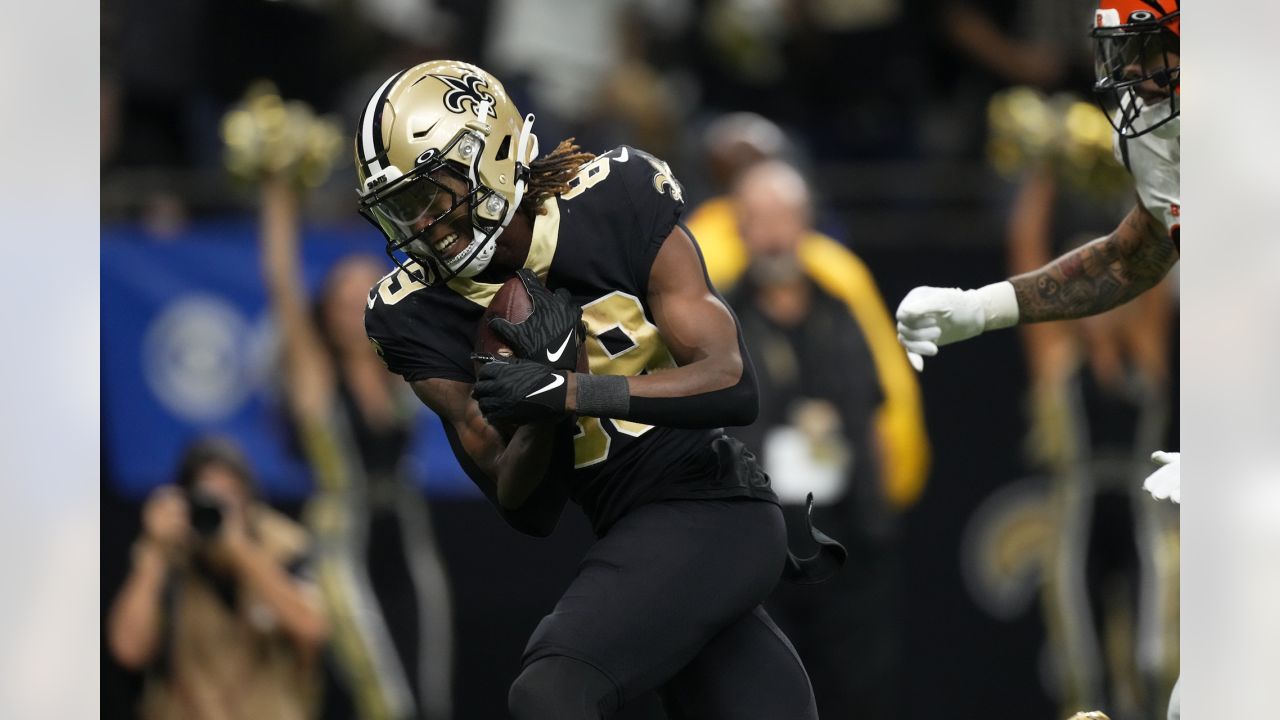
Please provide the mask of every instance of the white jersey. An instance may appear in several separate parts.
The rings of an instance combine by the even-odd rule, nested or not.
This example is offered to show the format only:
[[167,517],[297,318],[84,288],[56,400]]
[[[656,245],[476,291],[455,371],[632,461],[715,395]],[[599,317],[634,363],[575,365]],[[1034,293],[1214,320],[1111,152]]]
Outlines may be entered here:
[[[1118,133],[1115,137],[1114,148],[1117,159],[1130,170],[1141,202],[1145,209],[1161,222],[1167,232],[1177,241],[1180,218],[1180,118],[1175,118],[1163,125],[1136,138],[1125,140]],[[1153,106],[1137,118],[1134,124],[1140,130],[1143,122],[1153,117],[1160,118],[1164,116],[1164,107]]]

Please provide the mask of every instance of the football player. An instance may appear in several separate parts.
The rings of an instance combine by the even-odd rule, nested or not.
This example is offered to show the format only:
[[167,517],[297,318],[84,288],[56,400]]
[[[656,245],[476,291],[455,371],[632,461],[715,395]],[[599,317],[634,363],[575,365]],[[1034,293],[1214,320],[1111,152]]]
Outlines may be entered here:
[[[533,633],[508,698],[514,718],[604,718],[642,693],[657,688],[672,717],[816,718],[815,703],[803,666],[790,644],[760,607],[789,559],[778,501],[752,455],[720,428],[751,423],[758,412],[754,374],[735,319],[707,281],[698,248],[680,222],[684,191],[665,162],[627,145],[593,158],[567,140],[540,158],[531,115],[523,117],[495,78],[474,65],[437,60],[394,74],[373,94],[361,116],[355,146],[361,212],[384,233],[395,269],[373,288],[368,300],[365,329],[382,357],[442,419],[454,452],[466,471],[512,527],[532,535],[550,534],[568,498],[582,506],[598,536],[570,587]],[[518,274],[533,300],[533,313],[525,322],[489,321],[514,354],[473,358],[478,322],[502,282]],[[578,363],[581,347],[590,372]]]
[[[923,356],[935,356],[941,346],[977,336],[983,332],[1025,323],[1079,318],[1103,312],[1124,303],[1157,284],[1177,262],[1179,249],[1180,73],[1180,0],[1099,0],[1092,32],[1096,53],[1095,93],[1115,128],[1115,152],[1134,177],[1138,198],[1137,204],[1115,232],[1064,255],[1040,269],[974,290],[918,286],[907,294],[897,310],[899,338],[917,369],[923,369]],[[1178,453],[1156,452],[1151,459],[1161,465],[1143,484],[1154,497],[1180,502],[1180,462]],[[1170,719],[1178,717],[1177,686],[1169,708]]]
[[[897,311],[899,338],[917,369],[923,368],[923,357],[936,355],[939,347],[1016,324],[1078,318],[1106,311],[1127,301],[1157,284],[1170,270],[1178,259],[1180,200],[1179,188],[1180,24],[1179,0],[1100,0],[1092,33],[1096,43],[1096,94],[1116,129],[1115,153],[1134,176],[1139,202],[1114,232],[1061,257],[1040,269],[974,290],[917,286],[903,299]],[[1178,453],[1156,453],[1152,458],[1163,466],[1144,483],[1154,496],[1180,502]]]

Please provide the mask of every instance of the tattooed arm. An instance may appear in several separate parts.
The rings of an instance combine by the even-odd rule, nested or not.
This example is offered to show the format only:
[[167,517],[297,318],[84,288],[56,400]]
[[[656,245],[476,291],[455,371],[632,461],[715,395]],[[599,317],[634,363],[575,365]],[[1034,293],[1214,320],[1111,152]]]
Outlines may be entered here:
[[1017,298],[1019,322],[1026,323],[1079,318],[1103,312],[1125,303],[1157,284],[1177,261],[1178,253],[1173,240],[1156,219],[1139,203],[1115,231],[1057,259],[1042,268],[1010,279]]
[[922,370],[924,357],[936,355],[939,347],[1017,324],[1079,318],[1109,310],[1141,294],[1161,280],[1177,260],[1177,245],[1155,218],[1140,203],[1113,233],[1061,257],[1038,270],[974,290],[920,286],[910,291],[897,309],[898,335],[914,368]]

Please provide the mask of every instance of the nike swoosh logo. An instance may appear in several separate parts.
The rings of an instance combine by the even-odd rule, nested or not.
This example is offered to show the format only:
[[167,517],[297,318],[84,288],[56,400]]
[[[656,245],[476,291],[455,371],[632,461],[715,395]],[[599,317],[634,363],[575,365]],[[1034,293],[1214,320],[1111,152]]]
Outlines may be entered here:
[[574,332],[572,329],[561,345],[554,353],[550,350],[545,351],[548,361],[553,362],[558,361],[566,348],[568,343],[573,336]]
[[527,395],[526,398],[529,398],[556,388],[565,383],[565,377],[559,374],[554,374],[552,381],[545,386]]
[[628,150],[625,146],[620,148],[620,153],[618,157],[614,158],[614,161],[620,163],[626,163],[629,159],[629,154]]

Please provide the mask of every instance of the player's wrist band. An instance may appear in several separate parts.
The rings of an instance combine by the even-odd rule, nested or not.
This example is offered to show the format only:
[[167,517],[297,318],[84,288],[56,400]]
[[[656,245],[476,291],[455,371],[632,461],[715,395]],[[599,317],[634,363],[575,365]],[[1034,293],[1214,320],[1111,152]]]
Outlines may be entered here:
[[577,414],[586,416],[608,418],[625,418],[630,411],[630,393],[627,377],[618,375],[594,375],[579,373],[576,377],[576,392]]

